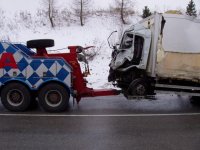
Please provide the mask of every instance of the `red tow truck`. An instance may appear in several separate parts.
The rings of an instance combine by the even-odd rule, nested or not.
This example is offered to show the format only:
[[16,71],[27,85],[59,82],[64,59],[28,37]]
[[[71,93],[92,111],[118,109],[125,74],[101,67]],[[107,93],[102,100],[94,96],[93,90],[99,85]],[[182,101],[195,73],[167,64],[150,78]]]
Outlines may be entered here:
[[[35,102],[37,96],[39,103],[44,110],[50,112],[58,112],[63,111],[67,109],[70,97],[71,96],[76,99],[77,103],[80,102],[81,98],[86,97],[104,96],[113,95],[118,95],[120,92],[114,89],[107,89],[97,90],[87,87],[87,82],[85,78],[89,73],[89,66],[85,59],[84,51],[91,47],[84,48],[80,46],[68,46],[69,53],[62,53],[48,54],[46,48],[54,46],[54,40],[48,39],[42,39],[38,40],[32,40],[27,42],[27,45],[18,44],[14,44],[6,42],[0,42],[0,85],[1,99],[2,103],[8,110],[13,111],[25,111],[32,106]],[[83,73],[80,66],[79,61],[84,61],[86,64],[86,68]],[[32,48],[36,48],[36,53],[31,50]]]

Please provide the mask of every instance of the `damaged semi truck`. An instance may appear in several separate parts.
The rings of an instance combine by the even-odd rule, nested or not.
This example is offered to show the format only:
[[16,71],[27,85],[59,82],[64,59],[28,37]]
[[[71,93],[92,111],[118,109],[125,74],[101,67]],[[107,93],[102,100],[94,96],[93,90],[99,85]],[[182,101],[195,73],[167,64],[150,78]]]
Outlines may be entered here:
[[122,89],[123,94],[127,97],[135,97],[153,95],[157,93],[167,93],[192,96],[194,98],[198,98],[200,95],[200,44],[199,40],[200,30],[200,20],[183,15],[163,14],[155,13],[155,14],[145,19],[125,30],[121,39],[120,44],[113,46],[112,59],[110,63],[110,70],[108,78],[108,82],[113,82],[113,84]]

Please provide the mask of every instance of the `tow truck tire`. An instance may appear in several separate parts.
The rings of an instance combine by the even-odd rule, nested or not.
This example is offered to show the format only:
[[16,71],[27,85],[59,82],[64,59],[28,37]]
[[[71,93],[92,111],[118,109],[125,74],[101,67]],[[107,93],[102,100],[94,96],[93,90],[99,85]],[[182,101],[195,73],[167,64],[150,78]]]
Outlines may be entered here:
[[131,84],[129,86],[128,90],[128,94],[132,96],[143,96],[147,95],[148,87],[144,79],[138,78],[140,79],[137,79],[133,80]]
[[56,83],[50,83],[41,88],[38,95],[39,103],[40,105],[45,111],[50,112],[60,112],[64,111],[68,108],[69,104],[69,99],[70,97],[67,90],[63,86]]
[[30,48],[38,48],[41,49],[39,48],[53,47],[54,45],[54,40],[52,39],[40,39],[36,40],[33,40],[27,41],[27,47]]
[[30,92],[27,87],[22,84],[18,83],[11,83],[9,84],[8,84],[2,89],[1,94],[1,101],[5,108],[9,109],[7,110],[18,112],[27,110],[29,108],[31,101],[31,96]]

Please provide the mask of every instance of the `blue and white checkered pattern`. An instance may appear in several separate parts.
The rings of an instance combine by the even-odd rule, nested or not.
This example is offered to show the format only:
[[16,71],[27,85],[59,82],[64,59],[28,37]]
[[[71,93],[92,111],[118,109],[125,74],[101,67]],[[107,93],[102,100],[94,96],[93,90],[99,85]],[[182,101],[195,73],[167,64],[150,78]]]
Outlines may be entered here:
[[20,49],[12,44],[4,42],[0,42],[0,59],[3,53],[13,53],[13,56],[17,64],[18,68],[14,68],[8,67],[0,68],[0,85],[1,85],[8,81],[13,80],[19,80],[25,82],[31,89],[35,89],[39,88],[39,86],[45,82],[52,80],[57,80],[64,83],[65,84],[70,88],[71,88],[71,70],[72,70],[70,65],[62,59],[42,58],[33,58],[25,53]]

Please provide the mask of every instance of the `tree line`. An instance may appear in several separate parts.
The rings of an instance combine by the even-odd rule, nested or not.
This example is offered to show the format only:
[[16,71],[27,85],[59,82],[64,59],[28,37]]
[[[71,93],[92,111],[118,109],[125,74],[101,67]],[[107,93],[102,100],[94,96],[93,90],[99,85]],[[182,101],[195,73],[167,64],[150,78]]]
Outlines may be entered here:
[[[196,6],[193,0],[190,0],[186,8],[186,10],[185,14],[192,17],[197,17],[197,13]],[[142,18],[145,18],[151,15],[152,13],[150,10],[146,5],[145,8],[143,10]],[[164,13],[179,14],[183,14],[185,13],[180,11],[182,10],[169,10]]]
[[[123,24],[127,24],[127,22],[126,18],[130,15],[134,14],[135,12],[133,8],[134,8],[134,1],[132,0],[113,0],[113,3],[111,7],[110,5],[110,10],[108,11],[107,12],[114,14],[118,14],[120,19],[121,20]],[[80,25],[83,26],[85,23],[87,19],[95,11],[91,10],[92,7],[91,0],[74,0],[72,6],[71,10],[71,14],[74,16],[80,21]],[[45,8],[46,12],[47,15],[48,13],[48,17],[51,24],[51,28],[55,26],[54,20],[56,19],[57,12],[55,8],[56,8],[56,0],[42,0],[44,8]],[[105,9],[104,12],[106,12],[107,11]]]
[[[118,14],[119,18],[123,24],[127,24],[127,20],[128,16],[135,14],[134,7],[134,1],[132,0],[113,0],[113,3],[111,7],[110,5],[110,13],[114,14]],[[91,0],[75,0],[73,3],[72,15],[73,14],[79,18],[80,24],[82,26],[84,25],[86,20],[89,16],[91,14],[90,10],[91,6]],[[49,19],[51,23],[51,26],[54,27],[53,18],[55,18],[55,14],[54,16],[55,10],[54,12],[55,6],[55,1],[57,0],[43,0],[46,4],[46,6],[50,6],[48,8]],[[195,4],[193,0],[190,0],[187,7],[186,8],[186,12],[185,12],[187,15],[197,17],[197,13]],[[152,13],[148,7],[149,6],[145,6],[143,10],[142,18],[145,18],[151,15]],[[182,14],[182,12],[177,10],[175,11],[168,11],[168,13],[173,13]]]
[[[14,19],[20,18],[21,20],[19,21],[24,21],[24,25],[26,22],[28,27],[30,25],[36,24],[35,26],[39,24],[46,26],[48,23],[53,28],[60,25],[60,24],[64,24],[63,22],[70,24],[74,22],[78,23],[82,26],[84,26],[88,19],[93,16],[96,15],[98,16],[103,15],[109,15],[117,17],[119,21],[123,24],[128,24],[129,22],[129,17],[135,14],[136,13],[134,8],[135,4],[135,0],[113,0],[113,2],[107,10],[92,10],[92,0],[73,0],[71,5],[70,8],[64,8],[62,9],[57,7],[57,0],[41,0],[41,4],[42,8],[37,10],[36,14],[37,15],[33,17],[31,13],[27,11],[22,11],[14,17],[16,18]],[[179,10],[170,10],[165,13],[168,13],[185,14],[190,16],[197,17],[197,13],[195,4],[193,0],[190,0],[186,8],[186,12],[183,12]],[[149,16],[153,13],[148,7],[149,6],[145,6],[142,13],[141,18],[145,18]],[[0,9],[0,20],[3,20],[4,20],[5,16],[4,12]],[[0,21],[0,27],[3,26],[2,22]],[[33,22],[33,20],[34,19],[37,21]]]

